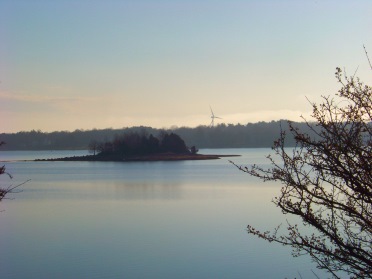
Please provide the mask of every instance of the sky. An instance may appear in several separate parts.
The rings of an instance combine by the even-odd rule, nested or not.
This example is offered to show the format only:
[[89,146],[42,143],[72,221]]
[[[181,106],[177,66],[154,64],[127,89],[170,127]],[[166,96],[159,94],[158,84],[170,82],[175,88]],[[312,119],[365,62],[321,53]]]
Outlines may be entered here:
[[372,85],[372,74],[363,46],[364,44],[372,59],[372,1],[314,0],[167,0],[53,0],[0,0],[0,133],[39,130],[46,132],[131,127],[140,125],[161,128],[207,125],[211,122],[210,106],[218,117],[216,123],[243,124],[283,119],[299,121],[301,114],[310,120],[311,106],[309,102],[321,102],[321,96],[334,95],[340,87],[334,75],[337,66],[350,75],[356,74],[366,84]]

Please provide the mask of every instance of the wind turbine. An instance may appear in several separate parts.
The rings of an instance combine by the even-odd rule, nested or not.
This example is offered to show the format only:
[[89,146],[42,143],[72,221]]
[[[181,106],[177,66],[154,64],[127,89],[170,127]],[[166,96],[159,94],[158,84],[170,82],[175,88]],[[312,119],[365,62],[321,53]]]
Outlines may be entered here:
[[210,127],[213,127],[214,125],[214,119],[222,119],[222,118],[215,116],[213,111],[210,105],[211,115],[211,120],[212,118],[210,125]]

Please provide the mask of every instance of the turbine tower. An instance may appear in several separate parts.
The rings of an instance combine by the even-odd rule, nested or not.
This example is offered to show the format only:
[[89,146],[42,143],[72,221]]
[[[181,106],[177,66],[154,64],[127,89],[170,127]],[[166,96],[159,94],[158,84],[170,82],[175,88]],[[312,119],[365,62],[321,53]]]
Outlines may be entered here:
[[210,125],[210,127],[213,127],[214,125],[214,119],[222,119],[222,118],[215,116],[213,111],[210,105],[211,115],[211,120],[212,118]]

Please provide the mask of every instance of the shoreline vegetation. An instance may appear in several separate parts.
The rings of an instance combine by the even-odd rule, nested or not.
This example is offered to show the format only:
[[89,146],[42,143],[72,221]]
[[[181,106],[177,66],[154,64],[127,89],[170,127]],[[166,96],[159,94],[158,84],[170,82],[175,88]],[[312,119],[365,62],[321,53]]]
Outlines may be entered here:
[[[91,142],[102,142],[112,140],[123,135],[135,133],[141,136],[151,134],[160,139],[164,133],[174,133],[180,136],[188,146],[196,146],[200,148],[271,148],[281,131],[289,132],[288,124],[286,120],[279,121],[249,123],[244,125],[238,124],[219,124],[215,126],[199,126],[194,128],[184,127],[173,127],[169,129],[159,129],[145,126],[131,127],[117,129],[107,128],[109,129],[77,130],[73,131],[45,132],[33,130],[28,132],[24,131],[15,133],[0,133],[0,140],[8,143],[2,147],[2,150],[86,150]],[[310,133],[309,128],[305,123],[293,122],[294,126],[302,130]],[[286,144],[289,147],[294,147],[296,143],[293,139],[288,138]]]

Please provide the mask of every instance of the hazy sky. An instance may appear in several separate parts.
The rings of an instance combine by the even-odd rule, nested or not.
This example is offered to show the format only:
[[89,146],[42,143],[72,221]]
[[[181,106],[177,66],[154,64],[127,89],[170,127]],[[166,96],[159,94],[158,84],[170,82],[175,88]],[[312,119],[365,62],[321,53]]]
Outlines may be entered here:
[[335,93],[339,87],[333,74],[338,65],[352,75],[358,67],[357,75],[371,86],[372,76],[363,48],[364,43],[372,57],[372,1],[312,0],[248,0],[244,1],[226,0],[167,0],[121,0],[53,0],[0,0],[0,132],[12,132],[33,130],[52,131],[99,128],[117,128],[141,125],[159,127],[208,125],[210,121],[210,105],[223,123],[242,123],[287,119],[299,120],[299,116],[309,114],[311,108],[305,96],[314,102],[321,96]]

